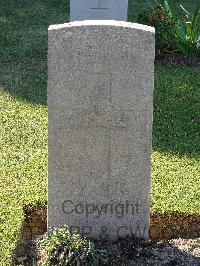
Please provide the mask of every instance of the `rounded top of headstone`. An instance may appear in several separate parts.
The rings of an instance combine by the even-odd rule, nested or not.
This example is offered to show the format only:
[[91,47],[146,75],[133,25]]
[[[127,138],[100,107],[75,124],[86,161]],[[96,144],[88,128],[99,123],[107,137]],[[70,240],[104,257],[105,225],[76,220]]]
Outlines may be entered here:
[[52,25],[49,26],[49,31],[54,30],[67,28],[72,27],[81,27],[100,26],[113,26],[117,27],[130,28],[145,31],[153,33],[155,33],[155,28],[145,25],[136,23],[132,23],[128,22],[111,20],[85,20],[83,21],[77,21],[68,23]]

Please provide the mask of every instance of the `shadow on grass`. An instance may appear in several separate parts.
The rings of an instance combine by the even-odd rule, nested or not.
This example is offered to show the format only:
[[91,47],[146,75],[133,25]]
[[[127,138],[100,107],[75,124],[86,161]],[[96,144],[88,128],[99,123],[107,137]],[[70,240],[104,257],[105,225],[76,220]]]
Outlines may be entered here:
[[1,66],[0,79],[0,86],[7,91],[13,96],[32,103],[46,105],[47,103],[47,30],[49,25],[63,23],[69,21],[69,0],[37,0],[27,3],[27,0],[13,1],[2,0],[2,12],[0,15],[0,22],[1,26],[0,43],[1,47],[0,52],[0,62]]
[[[155,262],[164,263],[164,261],[170,263],[174,262],[178,263],[173,265],[187,265],[180,263],[188,261],[188,265],[198,265],[197,259],[190,254],[180,250],[175,246],[176,242],[171,243],[166,241],[174,238],[181,238],[190,239],[200,237],[200,216],[196,215],[176,214],[172,215],[160,214],[151,214],[150,234],[151,242],[146,241],[132,237],[128,237],[125,239],[120,239],[114,242],[106,241],[95,241],[95,243],[100,249],[104,249],[108,251],[110,261],[108,265],[124,265],[123,262],[134,261],[138,263],[137,265],[145,265],[146,261],[148,261],[150,265],[162,265],[160,264],[155,264]],[[39,256],[36,243],[36,239],[45,233],[47,229],[47,214],[46,207],[36,205],[34,206],[26,206],[24,209],[25,215],[25,219],[22,225],[16,248],[13,254],[13,264],[24,263],[23,265],[31,265],[27,263],[36,263]],[[116,260],[115,254],[120,254]],[[165,241],[161,243],[156,242],[161,240]],[[161,264],[164,265],[170,265],[172,264]]]
[[1,70],[0,79],[0,85],[4,90],[9,92],[12,96],[18,99],[30,102],[36,104],[47,105],[47,64],[46,60],[33,59],[31,62],[13,62],[3,63]]
[[[0,61],[1,65],[0,80],[0,85],[4,90],[9,92],[12,96],[32,103],[45,105],[47,102],[47,47],[47,26],[41,25],[38,24],[38,29],[31,28],[37,26],[31,24],[29,20],[28,16],[29,12],[24,8],[15,4],[19,11],[16,15],[19,21],[18,23],[15,18],[10,24],[10,28],[3,28],[1,36],[2,42],[2,48],[0,51]],[[24,27],[20,25],[24,20]],[[30,27],[25,25],[30,23]],[[22,10],[24,16],[21,15]]]
[[155,82],[154,105],[153,141],[153,148],[160,151],[174,154],[182,156],[182,155],[190,157],[198,157],[200,154],[200,144],[199,140],[200,124],[200,88],[199,90],[200,83],[199,68],[195,68],[164,66],[157,66],[156,69]]

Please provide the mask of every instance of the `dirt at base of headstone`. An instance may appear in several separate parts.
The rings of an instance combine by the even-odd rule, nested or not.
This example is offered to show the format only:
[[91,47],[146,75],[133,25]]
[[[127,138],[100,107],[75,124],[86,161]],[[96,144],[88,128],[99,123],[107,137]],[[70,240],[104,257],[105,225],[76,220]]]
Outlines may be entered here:
[[[137,239],[132,237],[127,237],[129,238],[119,240],[115,242],[101,241],[95,241],[96,246],[100,249],[106,250],[108,255],[108,263],[105,265],[116,266],[139,265],[143,266],[152,265],[167,265],[165,266],[173,265],[182,266],[187,265],[196,266],[200,265],[200,238],[196,239],[178,239],[167,241],[153,242],[149,241],[145,241],[141,239]],[[14,263],[22,265],[28,263],[34,263],[31,265],[37,265],[40,261],[40,252],[33,253],[33,250],[35,250],[36,244],[36,239],[27,238],[23,240],[26,247],[26,252],[29,251],[29,254],[22,254],[16,258]]]
[[196,67],[200,67],[200,56],[198,56],[188,57],[180,54],[174,53],[163,53],[163,54],[156,56],[156,58],[155,63],[161,65],[175,65],[179,66]]
[[[108,265],[169,265],[200,265],[200,216],[196,215],[189,215],[185,216],[179,214],[177,215],[151,214],[151,226],[150,231],[151,235],[151,239],[155,238],[154,241],[149,242],[131,237],[119,240],[116,242],[108,242],[96,241],[96,245],[101,249],[106,249],[108,253],[109,261]],[[22,265],[28,262],[34,262],[36,265],[39,254],[36,242],[37,237],[40,236],[46,232],[46,208],[39,206],[30,207],[32,206],[24,208],[26,218],[22,226],[16,249],[13,255],[13,263]],[[158,241],[159,238],[164,239],[179,237],[181,234],[181,238],[178,239]],[[189,239],[184,239],[185,237]]]
[[141,239],[137,239],[130,237],[125,239],[117,241],[114,245],[114,243],[109,246],[105,249],[108,250],[109,257],[109,261],[108,265],[140,265],[142,266],[151,265],[200,265],[200,239],[190,240],[181,239],[166,241],[157,242],[145,241]]

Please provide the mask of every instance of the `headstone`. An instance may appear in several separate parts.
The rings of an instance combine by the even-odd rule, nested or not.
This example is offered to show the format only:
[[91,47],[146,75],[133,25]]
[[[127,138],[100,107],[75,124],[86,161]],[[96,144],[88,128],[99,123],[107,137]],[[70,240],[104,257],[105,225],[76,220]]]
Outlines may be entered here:
[[128,0],[71,0],[70,3],[70,21],[94,20],[110,20],[127,21],[128,5]]
[[49,27],[49,76],[48,80],[49,140],[48,205],[48,227],[57,227],[65,224],[72,230],[89,237],[115,239],[132,234],[139,237],[148,238],[149,221],[151,142],[153,103],[154,57],[154,29],[143,25],[112,21],[83,21]]

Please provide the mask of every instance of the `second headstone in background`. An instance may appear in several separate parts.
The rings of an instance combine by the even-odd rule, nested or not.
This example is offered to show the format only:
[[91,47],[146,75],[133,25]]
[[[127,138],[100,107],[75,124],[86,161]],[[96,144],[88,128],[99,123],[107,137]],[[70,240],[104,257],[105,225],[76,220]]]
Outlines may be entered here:
[[110,20],[127,21],[128,5],[128,0],[71,0],[70,3],[70,21],[94,20]]

